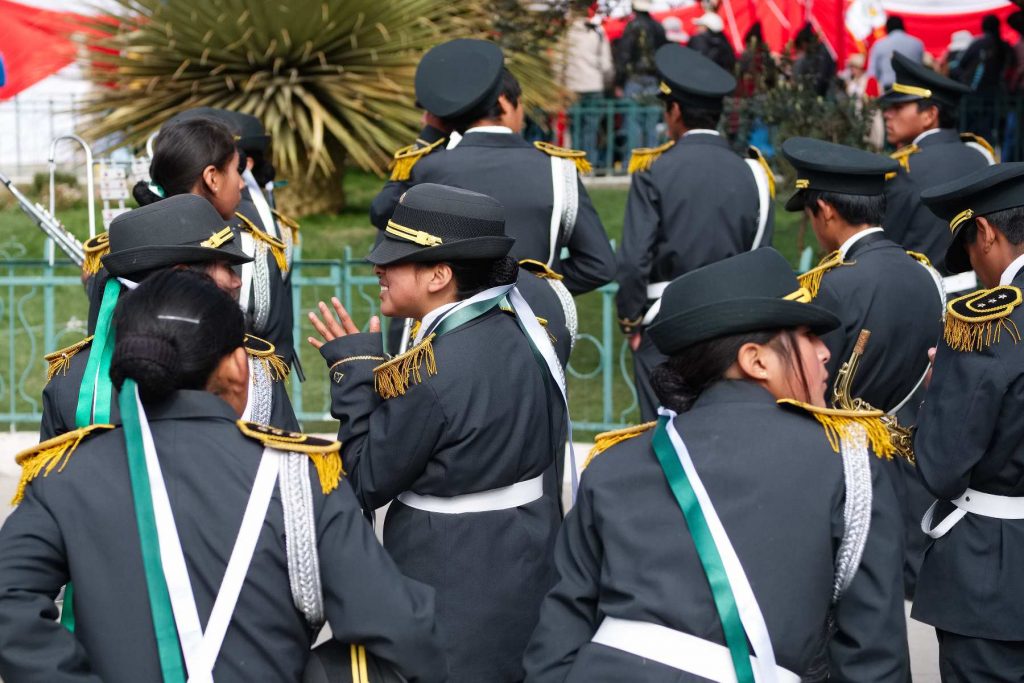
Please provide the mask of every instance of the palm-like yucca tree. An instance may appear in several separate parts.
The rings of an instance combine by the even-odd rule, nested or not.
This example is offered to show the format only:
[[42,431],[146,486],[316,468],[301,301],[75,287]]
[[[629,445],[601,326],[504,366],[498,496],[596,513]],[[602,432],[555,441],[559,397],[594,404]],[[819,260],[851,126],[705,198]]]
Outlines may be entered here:
[[[183,109],[206,105],[257,114],[274,138],[275,163],[287,174],[328,177],[336,175],[343,157],[365,169],[383,173],[393,150],[411,141],[421,115],[415,106],[412,82],[417,63],[426,50],[444,40],[459,37],[496,38],[494,9],[484,0],[115,0],[116,6],[94,23],[100,34],[89,38],[87,73],[99,87],[87,107],[86,134],[95,139],[111,137],[119,143],[140,144],[166,120]],[[509,64],[523,82],[529,104],[558,105],[560,92],[553,82],[546,49],[509,52]]]

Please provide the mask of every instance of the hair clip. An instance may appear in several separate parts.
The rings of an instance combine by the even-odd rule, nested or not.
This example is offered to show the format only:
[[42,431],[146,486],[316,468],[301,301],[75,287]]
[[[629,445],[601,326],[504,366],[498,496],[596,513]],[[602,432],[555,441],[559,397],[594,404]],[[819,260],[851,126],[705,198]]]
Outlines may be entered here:
[[192,324],[199,325],[201,320],[192,318],[166,314],[159,314],[156,318],[163,320],[171,320],[190,323]]

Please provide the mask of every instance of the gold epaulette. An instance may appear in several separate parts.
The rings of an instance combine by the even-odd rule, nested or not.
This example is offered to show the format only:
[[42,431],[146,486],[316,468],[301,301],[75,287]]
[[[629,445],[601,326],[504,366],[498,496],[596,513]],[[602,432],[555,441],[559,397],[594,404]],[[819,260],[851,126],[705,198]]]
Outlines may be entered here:
[[562,158],[571,159],[574,163],[577,169],[580,174],[587,174],[591,172],[592,168],[590,163],[586,158],[586,151],[560,147],[544,141],[536,141],[532,144],[539,150],[547,155]]
[[282,272],[287,272],[288,268],[286,253],[286,245],[279,239],[274,237],[262,230],[251,220],[240,212],[234,213],[242,222],[242,228],[248,232],[256,241],[265,243],[271,251],[279,268]]
[[934,268],[929,258],[925,254],[918,252],[910,250],[906,250],[907,255],[922,264],[930,268]]
[[16,455],[15,462],[23,469],[11,505],[17,505],[23,500],[26,488],[34,479],[41,475],[46,477],[56,468],[57,472],[62,472],[70,457],[79,444],[86,438],[96,432],[113,429],[115,425],[105,424],[96,424],[68,432],[47,440],[22,451]]
[[776,402],[781,406],[796,408],[808,413],[823,426],[828,443],[836,453],[840,453],[840,443],[843,437],[847,436],[847,431],[853,424],[864,428],[869,444],[877,457],[891,459],[896,452],[890,438],[890,434],[882,419],[886,414],[880,410],[848,410],[818,407],[793,399],[781,399]]
[[651,148],[637,148],[632,151],[631,157],[628,166],[628,172],[631,173],[649,170],[653,164],[662,154],[673,146],[675,142],[671,140],[661,145]]
[[257,423],[240,420],[235,422],[243,435],[258,441],[267,447],[288,452],[296,452],[306,454],[314,465],[321,483],[322,492],[326,495],[338,487],[341,478],[345,473],[340,455],[341,443],[315,437],[300,433],[288,431]]
[[47,375],[48,382],[59,372],[65,375],[70,363],[71,358],[75,355],[82,349],[89,345],[93,339],[91,335],[71,345],[45,355],[44,360],[48,362]]
[[425,146],[411,145],[402,148],[396,151],[393,158],[390,179],[394,181],[403,181],[409,179],[413,167],[421,158],[429,154],[447,141],[447,137],[443,137],[432,143]]
[[519,266],[528,271],[537,277],[544,279],[563,280],[564,276],[556,272],[546,264],[537,260],[531,259],[523,259],[519,261]]
[[85,257],[83,265],[83,271],[91,275],[96,274],[100,269],[102,265],[101,258],[110,251],[109,244],[109,236],[107,232],[102,232],[90,238],[83,243],[83,249]]
[[277,210],[272,208],[271,210],[272,214],[276,217],[279,222],[289,229],[292,235],[292,240],[295,245],[299,243],[300,224],[295,220]]
[[991,158],[995,161],[995,152],[994,147],[984,138],[971,132],[964,132],[959,135],[961,141],[965,143],[974,143],[986,150]]
[[268,377],[273,381],[281,381],[289,375],[289,368],[282,357],[276,353],[276,347],[268,341],[250,334],[245,334],[244,345],[247,354],[262,365]]
[[821,281],[825,273],[834,268],[843,264],[843,258],[841,252],[836,250],[822,258],[817,266],[798,276],[799,284],[809,292],[812,299],[817,297],[820,289]]
[[591,449],[583,465],[584,470],[595,457],[617,444],[649,431],[657,425],[656,421],[653,421],[625,428],[606,432],[598,434],[595,438],[594,446]]
[[1016,325],[1009,317],[1012,312],[1022,301],[1022,291],[1013,285],[1004,285],[992,289],[980,290],[954,299],[948,302],[944,334],[945,341],[952,350],[966,352],[981,350],[999,342],[1001,337],[1001,332],[1004,328],[1015,343],[1020,342],[1021,336]]
[[409,387],[411,382],[418,384],[423,381],[423,370],[428,376],[437,374],[436,362],[432,345],[432,341],[436,335],[431,333],[427,338],[407,351],[374,368],[374,385],[378,395],[385,399],[394,398],[405,394]]
[[755,146],[748,146],[748,158],[757,161],[766,173],[769,189],[770,196],[773,200],[776,195],[775,176],[767,160],[762,153],[760,149]]
[[903,147],[890,154],[890,157],[898,162],[903,169],[908,172],[910,171],[909,158],[914,154],[920,151],[920,147],[914,143]]

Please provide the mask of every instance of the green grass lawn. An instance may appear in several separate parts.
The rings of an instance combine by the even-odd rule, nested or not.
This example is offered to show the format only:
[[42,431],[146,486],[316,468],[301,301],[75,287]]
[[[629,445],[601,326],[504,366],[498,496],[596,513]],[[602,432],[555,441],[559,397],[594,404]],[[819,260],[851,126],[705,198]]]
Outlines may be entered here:
[[[50,349],[39,348],[46,307],[52,305],[56,323],[53,332],[56,346],[72,343],[80,338],[87,312],[86,301],[70,267],[58,271],[67,278],[48,303],[46,293],[22,287],[0,296],[0,323],[8,329],[8,339],[14,339],[7,358],[0,358],[0,404],[16,405],[18,411],[34,411],[45,379],[41,355]],[[369,205],[383,181],[368,174],[350,172],[344,181],[348,206],[338,215],[308,215],[301,219],[301,259],[341,259],[346,246],[357,259],[368,252],[376,233],[368,218]],[[0,213],[0,259],[39,259],[43,255],[44,235],[5,196]],[[623,377],[632,373],[631,359],[622,347],[617,325],[612,325],[615,342],[612,419],[635,423],[639,413],[629,409],[634,399]],[[570,386],[575,420],[601,421],[603,394],[600,373],[587,379],[571,377]],[[612,240],[620,242],[627,189],[600,187],[590,191],[591,198]],[[327,381],[320,371],[320,356],[301,340],[303,362],[308,378],[302,389],[305,410],[327,410]],[[795,266],[801,249],[799,214],[787,214],[779,204],[776,211],[775,245]],[[577,298],[581,332],[599,339],[602,331],[603,295],[596,292]],[[577,343],[572,364],[575,372],[589,376],[595,373],[602,360],[596,345],[585,337]],[[84,206],[57,212],[60,217],[77,236],[87,235],[87,212]],[[353,314],[358,321],[366,320],[376,301],[375,287],[367,286],[354,299]],[[334,286],[318,285],[303,289],[300,316],[317,302],[337,292]],[[308,430],[332,430],[331,423],[318,421],[303,425]],[[328,273],[326,266],[305,269],[302,275],[312,277]],[[310,330],[308,324],[301,324],[302,340]],[[12,377],[21,390],[12,391],[9,382]]]

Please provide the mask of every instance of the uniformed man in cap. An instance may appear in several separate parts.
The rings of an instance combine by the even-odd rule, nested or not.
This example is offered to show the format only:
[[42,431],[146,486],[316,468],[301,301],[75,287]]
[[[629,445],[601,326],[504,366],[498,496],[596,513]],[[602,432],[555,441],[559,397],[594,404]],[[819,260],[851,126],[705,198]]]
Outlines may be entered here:
[[637,394],[643,420],[653,419],[656,402],[648,381],[649,372],[664,359],[643,331],[658,311],[657,303],[667,282],[688,271],[749,250],[772,244],[774,179],[763,157],[752,147],[748,159],[741,158],[717,131],[724,97],[735,90],[735,78],[712,61],[690,49],[673,44],[661,47],[655,55],[670,141],[659,147],[634,150],[629,168],[633,175],[626,211],[623,236],[618,255],[617,304],[620,326],[633,348]]
[[457,145],[439,154],[447,139],[441,138],[423,147],[402,149],[396,155],[392,179],[371,204],[371,220],[384,231],[400,197],[409,187],[427,182],[459,187],[492,196],[505,207],[507,233],[516,240],[511,253],[515,258],[539,261],[564,277],[562,281],[572,295],[580,295],[608,283],[614,275],[615,263],[609,240],[578,174],[589,167],[584,153],[540,142],[529,144],[520,135],[524,119],[521,85],[504,66],[504,57],[499,46],[486,41],[461,39],[441,44],[428,52],[418,66],[415,81],[417,102],[448,131],[463,135]]
[[946,254],[946,267],[955,274],[973,268],[984,289],[948,302],[944,340],[938,346],[933,377],[920,412],[915,440],[918,468],[928,489],[939,499],[921,525],[935,539],[926,552],[919,576],[912,617],[936,627],[943,681],[1019,681],[1024,670],[1024,514],[1024,349],[1019,336],[1024,327],[1024,163],[1008,163],[985,168],[923,192],[921,199],[947,226],[952,240]]
[[[232,226],[222,218],[208,201],[195,195],[183,193],[118,216],[111,224],[109,232],[109,253],[102,257],[104,271],[108,276],[98,314],[95,334],[69,347],[47,355],[49,380],[43,391],[42,441],[100,421],[107,422],[117,417],[117,401],[109,380],[109,350],[113,348],[111,324],[114,307],[121,296],[153,273],[170,268],[191,268],[207,273],[236,299],[241,283],[232,267],[251,262],[252,258],[243,252]],[[284,385],[288,369],[271,342],[247,334],[246,346],[250,359],[252,385],[245,419],[287,429],[298,430],[298,424]]]
[[[901,165],[886,187],[887,208],[883,226],[889,238],[907,249],[924,254],[945,275],[947,271],[943,262],[949,239],[948,228],[922,205],[920,198],[921,191],[994,163],[992,146],[974,134],[958,134],[956,130],[960,98],[970,90],[964,85],[942,76],[898,53],[891,58],[897,81],[878,101],[883,110],[888,143],[900,147],[892,156]],[[969,288],[972,284],[961,280],[949,282],[950,291]]]
[[[922,255],[912,255],[886,237],[881,226],[886,202],[884,191],[886,174],[895,171],[898,163],[886,157],[828,142],[804,138],[792,138],[785,141],[781,150],[797,171],[796,192],[785,205],[788,211],[804,211],[821,246],[830,252],[819,265],[799,278],[818,304],[838,315],[842,326],[822,337],[832,355],[828,364],[831,395],[843,384],[851,397],[865,400],[873,407],[898,416],[902,425],[913,425],[926,371],[930,366],[927,352],[939,339],[945,300],[940,277]],[[887,469],[904,509],[906,560],[904,579],[906,595],[912,597],[917,571],[928,539],[920,530],[919,519],[931,501],[910,461],[900,457]],[[841,366],[849,361],[863,329],[871,334],[852,379],[840,374]]]

